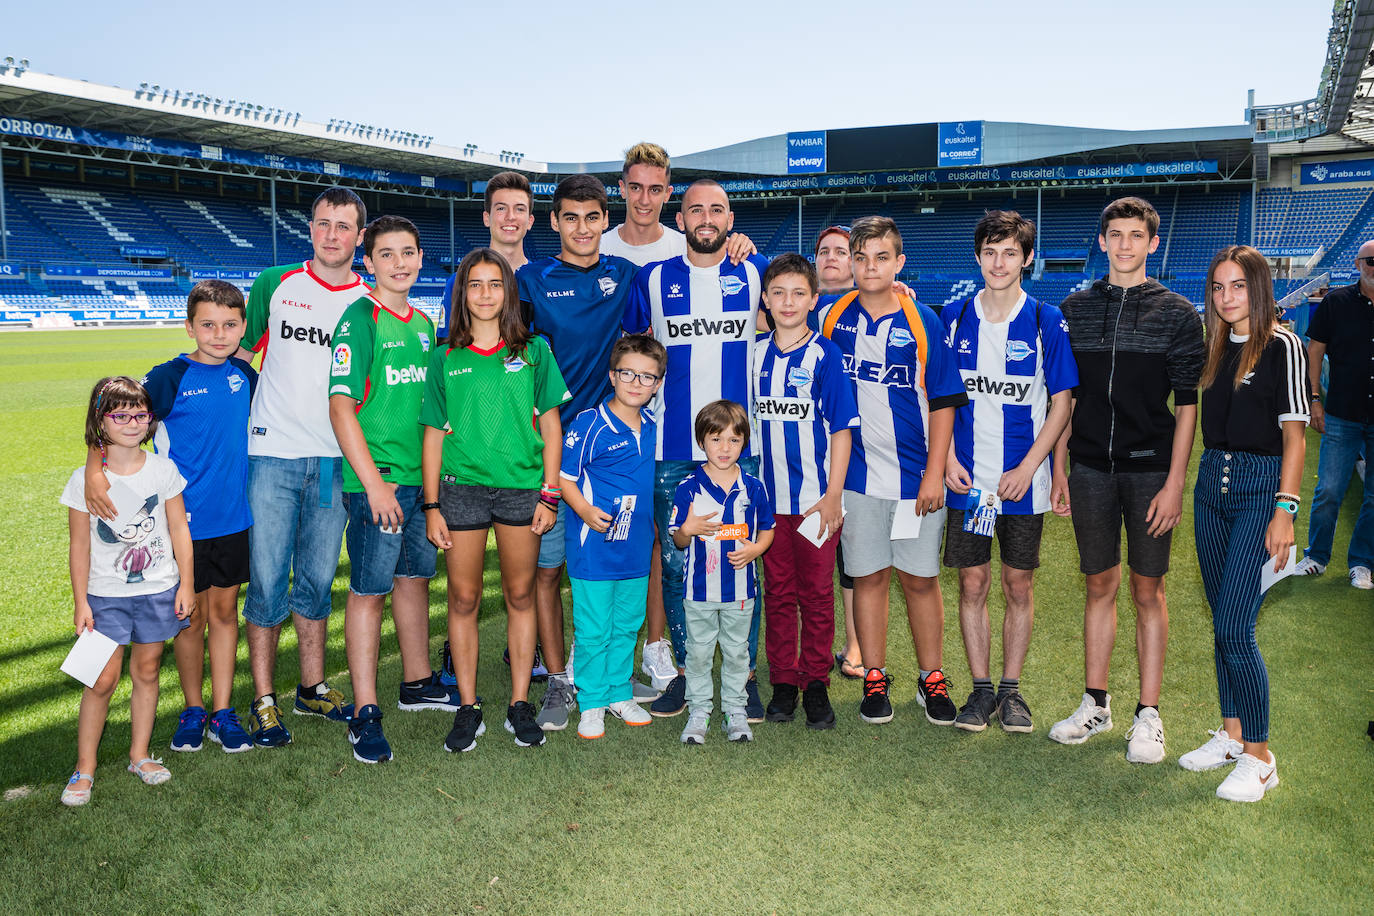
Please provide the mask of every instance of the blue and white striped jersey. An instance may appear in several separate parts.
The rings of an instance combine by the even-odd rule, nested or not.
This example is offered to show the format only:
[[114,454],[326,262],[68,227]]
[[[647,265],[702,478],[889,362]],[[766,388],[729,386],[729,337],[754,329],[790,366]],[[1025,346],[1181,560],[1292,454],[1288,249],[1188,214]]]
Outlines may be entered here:
[[843,358],[835,343],[814,332],[809,340],[786,353],[779,351],[771,335],[756,344],[754,411],[762,455],[759,473],[776,514],[800,515],[822,497],[829,485],[829,438],[836,430],[857,427],[859,422],[853,387],[844,373]]
[[902,296],[898,311],[874,320],[861,304],[856,291],[844,295],[821,314],[822,333],[839,346],[845,372],[855,385],[860,425],[855,437],[844,488],[881,499],[912,499],[917,496],[927,463],[929,412],[967,403],[967,397],[948,350],[942,345],[943,327],[931,309]]
[[[994,494],[1004,472],[1014,469],[1023,461],[1045,423],[1050,395],[1078,385],[1077,367],[1070,348],[1066,323],[1059,309],[1023,294],[1006,321],[992,322],[985,320],[980,294],[945,308],[941,316],[946,329],[945,343],[959,371],[971,402],[956,412],[954,431],[955,456],[972,477],[974,489]],[[1001,503],[1000,513],[1015,515],[1041,514],[1050,509],[1051,465],[1048,456],[1036,471],[1030,487],[1020,501]],[[953,509],[971,509],[969,495],[947,492],[947,504]]]
[[675,531],[686,521],[689,508],[695,506],[695,514],[704,516],[714,511],[722,527],[715,538],[694,537],[686,549],[685,582],[685,598],[692,601],[733,603],[756,597],[756,571],[753,563],[736,570],[728,561],[728,554],[736,550],[740,539],[756,541],[759,533],[774,528],[775,520],[762,482],[740,469],[737,479],[727,491],[717,486],[700,466],[678,485],[674,496],[670,532]]
[[[727,258],[712,268],[698,268],[681,257],[648,265],[639,271],[631,288],[622,325],[627,333],[651,332],[667,349],[668,361],[665,379],[653,403],[658,429],[657,460],[705,461],[705,454],[695,442],[694,423],[698,410],[714,400],[727,399],[743,405],[752,417],[751,398],[753,343],[766,259],[753,255],[733,266]],[[741,458],[753,454],[747,447]]]

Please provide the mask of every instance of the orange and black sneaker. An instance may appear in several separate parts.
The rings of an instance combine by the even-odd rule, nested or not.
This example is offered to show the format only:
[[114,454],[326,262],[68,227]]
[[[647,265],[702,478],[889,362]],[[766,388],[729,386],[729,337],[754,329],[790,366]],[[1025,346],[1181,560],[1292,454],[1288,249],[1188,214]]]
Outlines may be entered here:
[[957,712],[949,694],[949,682],[940,669],[932,670],[919,684],[917,697],[918,701],[925,709],[928,721],[935,725],[948,726],[954,724]]
[[885,724],[892,720],[893,714],[888,692],[893,679],[877,668],[869,668],[866,673],[864,681],[864,695],[860,705],[860,719],[870,724]]

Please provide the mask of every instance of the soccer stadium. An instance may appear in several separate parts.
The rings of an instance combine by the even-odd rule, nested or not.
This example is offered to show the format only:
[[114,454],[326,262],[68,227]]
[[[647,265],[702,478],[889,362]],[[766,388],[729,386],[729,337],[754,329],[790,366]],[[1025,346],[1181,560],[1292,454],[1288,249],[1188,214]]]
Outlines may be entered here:
[[[1121,745],[1135,691],[1134,610],[1124,587],[1112,666],[1122,729],[1081,747],[1059,747],[1044,734],[1080,697],[1084,593],[1071,523],[1046,515],[1036,629],[1025,671],[1038,718],[1034,735],[970,734],[928,726],[914,697],[918,674],[896,581],[890,627],[895,723],[877,730],[855,717],[861,686],[834,677],[835,730],[763,724],[753,745],[682,748],[675,719],[587,743],[564,731],[534,752],[513,747],[495,712],[477,754],[444,754],[441,715],[387,713],[396,758],[377,768],[355,764],[338,724],[293,720],[293,747],[244,755],[167,754],[177,778],[154,791],[119,773],[130,721],[128,680],[115,691],[90,809],[72,812],[56,804],[77,732],[78,685],[58,670],[72,643],[65,526],[55,497],[86,455],[78,432],[91,383],[108,374],[139,374],[185,349],[186,296],[200,280],[226,280],[247,293],[263,270],[311,257],[311,201],[332,185],[355,190],[371,215],[402,215],[418,226],[425,263],[410,300],[438,320],[445,286],[466,253],[487,244],[482,196],[491,177],[512,169],[530,178],[536,219],[523,244],[530,259],[558,255],[561,242],[545,215],[559,180],[584,173],[604,182],[618,224],[622,149],[593,162],[562,162],[349,120],[311,121],[298,112],[156,83],[124,88],[31,69],[28,59],[0,57],[0,68],[0,391],[0,487],[15,503],[3,543],[0,654],[1,905],[8,912],[744,912],[1197,912],[1251,905],[1282,912],[1362,913],[1374,906],[1371,848],[1374,692],[1374,603],[1336,574],[1276,584],[1260,617],[1284,785],[1258,805],[1224,805],[1175,758],[1217,725],[1212,623],[1193,543],[1191,474],[1169,574],[1168,762],[1151,768],[1125,763]],[[981,288],[971,230],[988,210],[1016,210],[1039,232],[1021,287],[1052,305],[1108,273],[1098,216],[1112,199],[1141,196],[1159,211],[1159,240],[1146,272],[1202,310],[1209,264],[1219,248],[1250,244],[1268,259],[1281,318],[1300,336],[1326,291],[1357,281],[1356,253],[1374,231],[1374,0],[1337,0],[1314,98],[1249,106],[1236,124],[1140,131],[982,120],[796,130],[702,151],[673,150],[667,224],[691,182],[712,177],[728,192],[734,225],[766,257],[812,253],[821,230],[875,214],[895,220],[906,246],[900,280],[935,313]],[[489,546],[483,582],[479,692],[505,704],[505,614],[495,550]],[[944,662],[961,697],[971,681],[959,640],[958,573],[944,569]],[[334,583],[326,672],[347,686],[343,609],[350,567],[344,557]],[[164,652],[153,752],[166,751],[182,702],[171,651]],[[383,616],[381,693],[402,676],[393,622]],[[431,654],[438,659],[447,621],[442,573],[430,589]],[[295,683],[296,636],[284,628],[277,681]],[[1320,437],[1308,432],[1301,498],[1311,499]],[[247,646],[239,641],[234,697],[246,708],[250,687]],[[1361,498],[1355,480],[1335,531],[1342,552]],[[995,655],[1003,595],[991,589]]]

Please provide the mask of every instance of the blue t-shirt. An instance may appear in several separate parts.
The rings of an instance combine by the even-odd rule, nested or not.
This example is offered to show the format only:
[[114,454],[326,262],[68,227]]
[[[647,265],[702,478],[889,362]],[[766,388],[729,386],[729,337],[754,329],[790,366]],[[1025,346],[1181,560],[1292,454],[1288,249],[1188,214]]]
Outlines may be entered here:
[[566,552],[569,576],[586,580],[623,580],[648,576],[654,539],[653,508],[655,427],[651,411],[641,409],[641,428],[637,434],[611,412],[608,401],[580,413],[565,430],[561,473],[565,486],[576,486],[588,503],[612,516],[612,528],[604,534],[592,530],[569,508],[565,525]]
[[[767,260],[755,254],[733,266],[727,257],[713,267],[695,267],[684,256],[647,265],[636,275],[627,304],[623,326],[627,334],[649,331],[666,347],[668,358],[667,373],[653,404],[659,423],[658,460],[705,461],[705,454],[694,440],[695,415],[708,403],[724,398],[745,406],[752,422],[751,384],[757,315]],[[747,446],[741,458],[754,454]]]
[[151,369],[142,381],[151,399],[153,412],[160,422],[153,441],[155,451],[170,458],[187,482],[184,499],[192,539],[200,540],[234,534],[250,527],[252,520],[247,500],[249,410],[258,375],[248,364],[232,356],[220,365],[204,365],[183,354]]
[[[1023,461],[1039,435],[1047,417],[1050,396],[1078,385],[1078,375],[1064,319],[1058,308],[1024,295],[1004,322],[989,322],[982,313],[981,294],[945,308],[940,316],[946,328],[945,343],[964,382],[970,402],[956,411],[953,436],[956,457],[984,498],[995,493],[1003,473],[1014,469]],[[1040,514],[1050,510],[1051,464],[1048,455],[1037,469],[1024,496],[1015,502],[1000,502],[998,512],[1011,515]],[[947,491],[947,504],[952,508],[970,510],[971,495]]]
[[721,524],[723,530],[714,538],[693,537],[687,548],[684,574],[686,599],[704,602],[731,603],[756,598],[756,571],[752,563],[741,569],[734,569],[727,556],[738,548],[737,540],[741,538],[756,542],[760,532],[770,530],[775,526],[774,515],[762,482],[740,469],[737,479],[727,491],[716,485],[700,466],[678,485],[673,502],[670,532],[675,531],[685,522],[690,507],[699,517],[717,512],[713,520]]
[[524,265],[516,274],[524,315],[533,331],[546,337],[572,397],[560,410],[561,422],[568,424],[583,411],[597,406],[610,396],[609,361],[611,350],[618,336],[626,301],[638,268],[625,258],[603,255],[595,265],[585,268],[573,266],[555,257],[542,258]]

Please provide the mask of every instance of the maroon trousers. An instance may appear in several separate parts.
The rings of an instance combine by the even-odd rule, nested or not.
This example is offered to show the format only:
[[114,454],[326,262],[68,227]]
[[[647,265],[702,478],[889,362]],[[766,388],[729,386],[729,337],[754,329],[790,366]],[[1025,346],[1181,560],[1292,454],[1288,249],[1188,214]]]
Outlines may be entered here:
[[837,536],[833,535],[819,548],[797,531],[803,517],[799,515],[776,515],[774,541],[763,557],[765,592],[764,599],[765,645],[771,685],[790,684],[800,689],[814,679],[828,685],[835,629],[834,577]]

